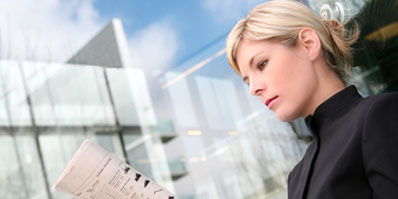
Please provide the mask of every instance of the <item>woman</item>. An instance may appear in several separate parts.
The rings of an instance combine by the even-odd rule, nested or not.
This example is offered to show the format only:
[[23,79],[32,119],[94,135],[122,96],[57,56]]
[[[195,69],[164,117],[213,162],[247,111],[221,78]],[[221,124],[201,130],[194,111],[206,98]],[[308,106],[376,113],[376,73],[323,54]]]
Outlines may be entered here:
[[240,20],[231,31],[227,39],[226,51],[230,65],[243,79],[249,86],[251,94],[256,95],[282,121],[290,121],[300,117],[305,117],[306,122],[314,138],[303,158],[294,168],[288,176],[288,197],[292,199],[306,198],[315,199],[339,199],[398,198],[398,93],[392,93],[363,98],[358,93],[354,86],[346,86],[346,70],[343,65],[349,66],[351,56],[350,45],[357,39],[358,31],[346,35],[343,26],[336,21],[325,21],[319,18],[306,7],[298,2],[281,0],[263,3],[252,10],[246,18]]

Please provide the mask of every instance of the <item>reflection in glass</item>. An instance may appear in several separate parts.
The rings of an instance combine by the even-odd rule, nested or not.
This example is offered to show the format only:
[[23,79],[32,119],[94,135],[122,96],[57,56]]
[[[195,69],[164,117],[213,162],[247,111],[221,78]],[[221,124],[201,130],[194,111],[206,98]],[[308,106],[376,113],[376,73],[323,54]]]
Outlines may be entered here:
[[[95,67],[57,64],[52,64],[35,73],[27,79],[34,112],[37,125],[107,125],[114,124],[114,118],[112,114],[112,107],[110,103],[108,94],[103,76],[103,69],[99,67]],[[30,64],[24,64],[25,68],[29,68],[39,63],[32,63]]]
[[[178,124],[182,126],[190,128],[194,128],[198,126],[198,122],[195,113],[194,104],[194,100],[190,94],[190,91],[187,79],[182,79],[176,84],[174,84],[167,88],[175,114],[175,118]],[[181,74],[174,72],[168,72],[165,76],[166,81],[171,81]]]
[[22,74],[20,70],[22,63],[14,61],[0,61],[0,89],[2,93],[0,100],[1,104],[5,106],[4,109],[0,110],[1,116],[0,121],[2,125],[31,125],[31,118],[29,112],[28,105],[26,101],[26,93],[23,82]]
[[242,115],[239,104],[235,88],[233,82],[225,79],[220,79],[202,76],[196,76],[196,83],[201,101],[204,108],[205,117],[210,128],[215,129],[225,129],[234,128],[237,121],[241,119]]
[[359,13],[354,17],[352,19],[348,25],[352,26],[354,22],[358,23],[361,31],[359,40],[354,45],[355,50],[354,59],[354,65],[361,69],[363,78],[369,83],[368,86],[372,94],[384,92],[391,92],[398,91],[398,25],[398,3],[394,0],[387,0],[383,1],[373,0],[369,0],[361,9]]
[[2,163],[0,169],[0,198],[46,198],[44,179],[41,171],[40,164],[37,153],[37,149],[35,144],[34,137],[30,135],[20,135],[14,136],[0,135],[0,162]]
[[[289,124],[280,122],[255,96],[251,96],[247,87],[229,67],[224,54],[224,32],[203,47],[163,71],[153,71],[149,68],[128,68],[130,63],[121,60],[129,60],[128,53],[120,21],[114,20],[77,53],[78,58],[70,59],[74,64],[65,64],[30,62],[0,61],[0,149],[2,165],[0,169],[0,198],[47,198],[48,194],[55,198],[70,198],[63,194],[50,189],[51,193],[46,193],[46,179],[50,186],[61,173],[83,140],[88,138],[99,144],[173,192],[183,199],[199,199],[286,198],[286,183],[288,173],[302,155],[307,145],[296,138],[309,140],[304,121],[298,120]],[[321,6],[326,3],[334,7],[337,2],[343,5],[344,20],[350,25],[350,17],[355,15],[362,28],[361,38],[355,49],[365,49],[356,51],[354,74],[360,91],[368,94],[377,93],[396,79],[396,58],[396,7],[389,1],[356,0],[325,1],[309,1],[309,5],[318,13]],[[253,7],[256,1],[248,1],[248,7]],[[102,66],[80,65],[94,63]],[[40,159],[44,164],[43,170]]]

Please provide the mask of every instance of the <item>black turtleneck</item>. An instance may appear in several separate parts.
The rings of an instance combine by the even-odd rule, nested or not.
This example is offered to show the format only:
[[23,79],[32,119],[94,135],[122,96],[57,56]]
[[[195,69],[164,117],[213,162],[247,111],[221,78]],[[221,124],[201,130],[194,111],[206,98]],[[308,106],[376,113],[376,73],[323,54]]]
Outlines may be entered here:
[[361,97],[354,86],[349,86],[331,97],[317,107],[313,115],[304,119],[314,138],[303,158],[290,173],[288,183],[288,199],[349,199],[398,198],[398,92],[378,95],[365,98]]

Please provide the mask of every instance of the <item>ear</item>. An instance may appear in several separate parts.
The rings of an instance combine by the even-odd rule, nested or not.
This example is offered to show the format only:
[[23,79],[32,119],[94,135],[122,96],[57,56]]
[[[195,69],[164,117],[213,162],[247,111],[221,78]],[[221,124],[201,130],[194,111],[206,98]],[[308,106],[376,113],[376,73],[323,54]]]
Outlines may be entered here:
[[299,32],[298,37],[298,41],[302,46],[306,52],[306,53],[312,61],[316,59],[320,56],[321,50],[321,45],[320,40],[317,33],[313,29],[309,28],[304,28]]

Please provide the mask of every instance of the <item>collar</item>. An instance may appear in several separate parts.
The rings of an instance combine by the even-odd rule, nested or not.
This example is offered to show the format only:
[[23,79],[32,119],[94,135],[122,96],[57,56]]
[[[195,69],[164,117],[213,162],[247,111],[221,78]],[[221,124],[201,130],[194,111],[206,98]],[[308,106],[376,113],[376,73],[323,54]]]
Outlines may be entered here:
[[332,118],[335,118],[349,110],[350,107],[356,102],[362,98],[354,85],[345,88],[332,96],[319,105],[315,110],[314,115],[307,116],[305,119],[306,124],[310,131],[314,136],[318,136],[319,131],[320,127],[324,125],[326,122]]

